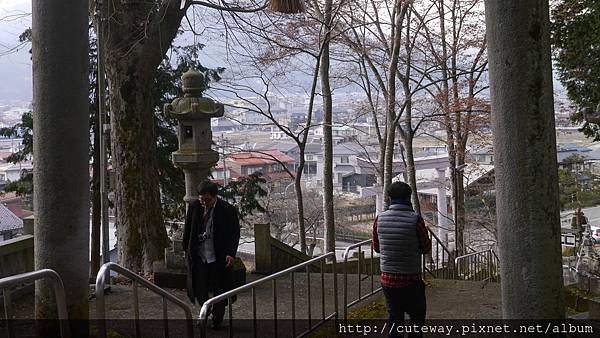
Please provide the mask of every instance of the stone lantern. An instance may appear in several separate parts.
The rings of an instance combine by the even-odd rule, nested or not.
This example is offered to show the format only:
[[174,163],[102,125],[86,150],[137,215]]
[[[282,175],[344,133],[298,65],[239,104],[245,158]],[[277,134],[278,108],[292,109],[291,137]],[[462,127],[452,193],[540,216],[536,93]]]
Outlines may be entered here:
[[188,204],[197,198],[198,194],[196,190],[197,185],[208,176],[212,167],[216,165],[219,159],[218,153],[211,149],[212,141],[212,135],[210,119],[223,116],[224,112],[224,105],[209,98],[202,97],[202,93],[206,88],[204,75],[196,70],[189,69],[182,77],[184,97],[177,98],[170,104],[166,104],[164,108],[165,113],[174,117],[179,121],[178,132],[179,149],[171,155],[173,163],[184,171],[186,192],[184,201]]
[[[209,176],[210,170],[220,160],[217,152],[211,149],[212,141],[212,135],[210,119],[223,116],[224,112],[224,105],[202,96],[205,86],[204,75],[196,70],[190,70],[183,74],[182,78],[184,97],[176,98],[172,103],[164,105],[164,113],[172,116],[178,120],[178,137],[179,149],[172,153],[172,162],[184,171],[186,192],[184,199],[187,205],[198,198],[197,185]],[[165,262],[155,262],[154,269],[154,282],[161,287],[184,288],[186,284],[186,273],[185,258],[182,245],[183,227],[174,227],[172,235],[172,246],[165,249]]]

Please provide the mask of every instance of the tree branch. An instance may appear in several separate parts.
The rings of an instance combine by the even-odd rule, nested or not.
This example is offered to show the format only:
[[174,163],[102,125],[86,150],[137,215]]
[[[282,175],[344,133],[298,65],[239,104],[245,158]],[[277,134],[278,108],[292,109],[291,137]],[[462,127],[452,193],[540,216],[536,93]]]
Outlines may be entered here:
[[261,11],[267,8],[270,2],[269,0],[266,0],[263,5],[253,8],[248,8],[237,6],[232,6],[223,1],[221,1],[223,5],[212,4],[211,2],[195,0],[190,2],[191,5],[198,5],[210,8],[228,12],[245,13],[253,13]]

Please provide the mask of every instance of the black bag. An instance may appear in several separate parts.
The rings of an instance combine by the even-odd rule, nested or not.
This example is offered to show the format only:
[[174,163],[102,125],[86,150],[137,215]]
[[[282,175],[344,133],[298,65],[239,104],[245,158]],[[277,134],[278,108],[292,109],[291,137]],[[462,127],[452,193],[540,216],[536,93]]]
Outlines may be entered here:
[[[231,289],[237,288],[246,284],[246,274],[247,270],[242,260],[239,257],[235,259],[232,270],[231,276],[232,280]],[[237,296],[233,296],[231,299],[232,304],[237,300]]]

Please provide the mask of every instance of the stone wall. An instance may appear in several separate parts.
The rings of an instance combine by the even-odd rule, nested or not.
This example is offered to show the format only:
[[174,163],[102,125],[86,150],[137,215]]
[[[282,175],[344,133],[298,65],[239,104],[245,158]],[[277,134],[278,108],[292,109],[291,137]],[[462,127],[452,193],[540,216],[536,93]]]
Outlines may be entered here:
[[[25,235],[5,241],[0,242],[0,278],[32,271],[34,270],[34,245],[33,228],[34,216],[28,216],[23,221]],[[34,289],[32,284],[25,284],[11,290],[11,297],[13,301],[28,293],[32,293]],[[3,303],[2,290],[0,290],[0,306],[3,306]]]
[[261,274],[270,274],[303,262],[309,260],[309,256],[279,241],[270,235],[270,224],[255,224],[255,272]]
[[34,217],[30,216],[23,219],[23,227],[24,235],[16,238],[0,242],[0,278],[32,271],[34,270],[34,246],[33,229]]
[[[255,224],[255,272],[261,274],[271,274],[301,263],[311,259],[309,256],[277,240],[270,235],[270,224]],[[361,263],[361,274],[365,275],[372,272],[375,275],[379,274],[379,257],[373,258],[373,269],[371,269],[371,257],[364,258],[364,251]],[[348,262],[347,269],[347,273],[352,274],[358,273],[358,257],[351,257]],[[341,259],[336,263],[336,273],[343,273],[344,265]],[[327,263],[325,267],[325,272],[332,272],[333,268],[331,263]],[[320,271],[320,262],[314,265],[313,271]]]
[[[32,271],[34,270],[34,240],[33,235],[24,235],[19,237],[1,242],[0,243],[0,279],[6,277]],[[13,301],[21,297],[26,294],[32,293],[34,289],[32,284],[25,284],[12,289],[11,292],[11,297]],[[0,289],[0,307],[4,306],[3,298],[3,291]]]
[[0,242],[0,278],[18,274],[26,272],[33,271],[34,267],[34,260],[33,253],[34,243],[32,235],[25,235],[5,241]]

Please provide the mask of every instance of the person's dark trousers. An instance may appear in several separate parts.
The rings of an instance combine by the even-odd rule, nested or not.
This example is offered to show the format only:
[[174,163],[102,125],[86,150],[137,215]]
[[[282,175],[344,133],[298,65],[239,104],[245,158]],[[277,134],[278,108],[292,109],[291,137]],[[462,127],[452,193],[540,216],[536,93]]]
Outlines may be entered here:
[[[389,332],[389,337],[403,337],[404,333],[400,333],[395,329],[399,325],[404,325],[404,316],[406,312],[410,318],[410,325],[423,325],[425,320],[426,312],[425,286],[422,280],[407,287],[392,288],[388,287],[383,287],[389,317],[387,327],[390,328],[394,327],[393,332]],[[408,337],[423,337],[422,333],[410,333]]]
[[[196,290],[196,299],[201,307],[209,298],[209,291],[212,291],[213,297],[225,292],[228,282],[226,278],[227,274],[227,268],[219,266],[216,262],[210,263],[208,264],[204,263],[198,258],[194,263],[194,290]],[[223,320],[225,309],[228,301],[224,300],[213,305],[212,310],[212,319],[213,323],[221,323]]]

